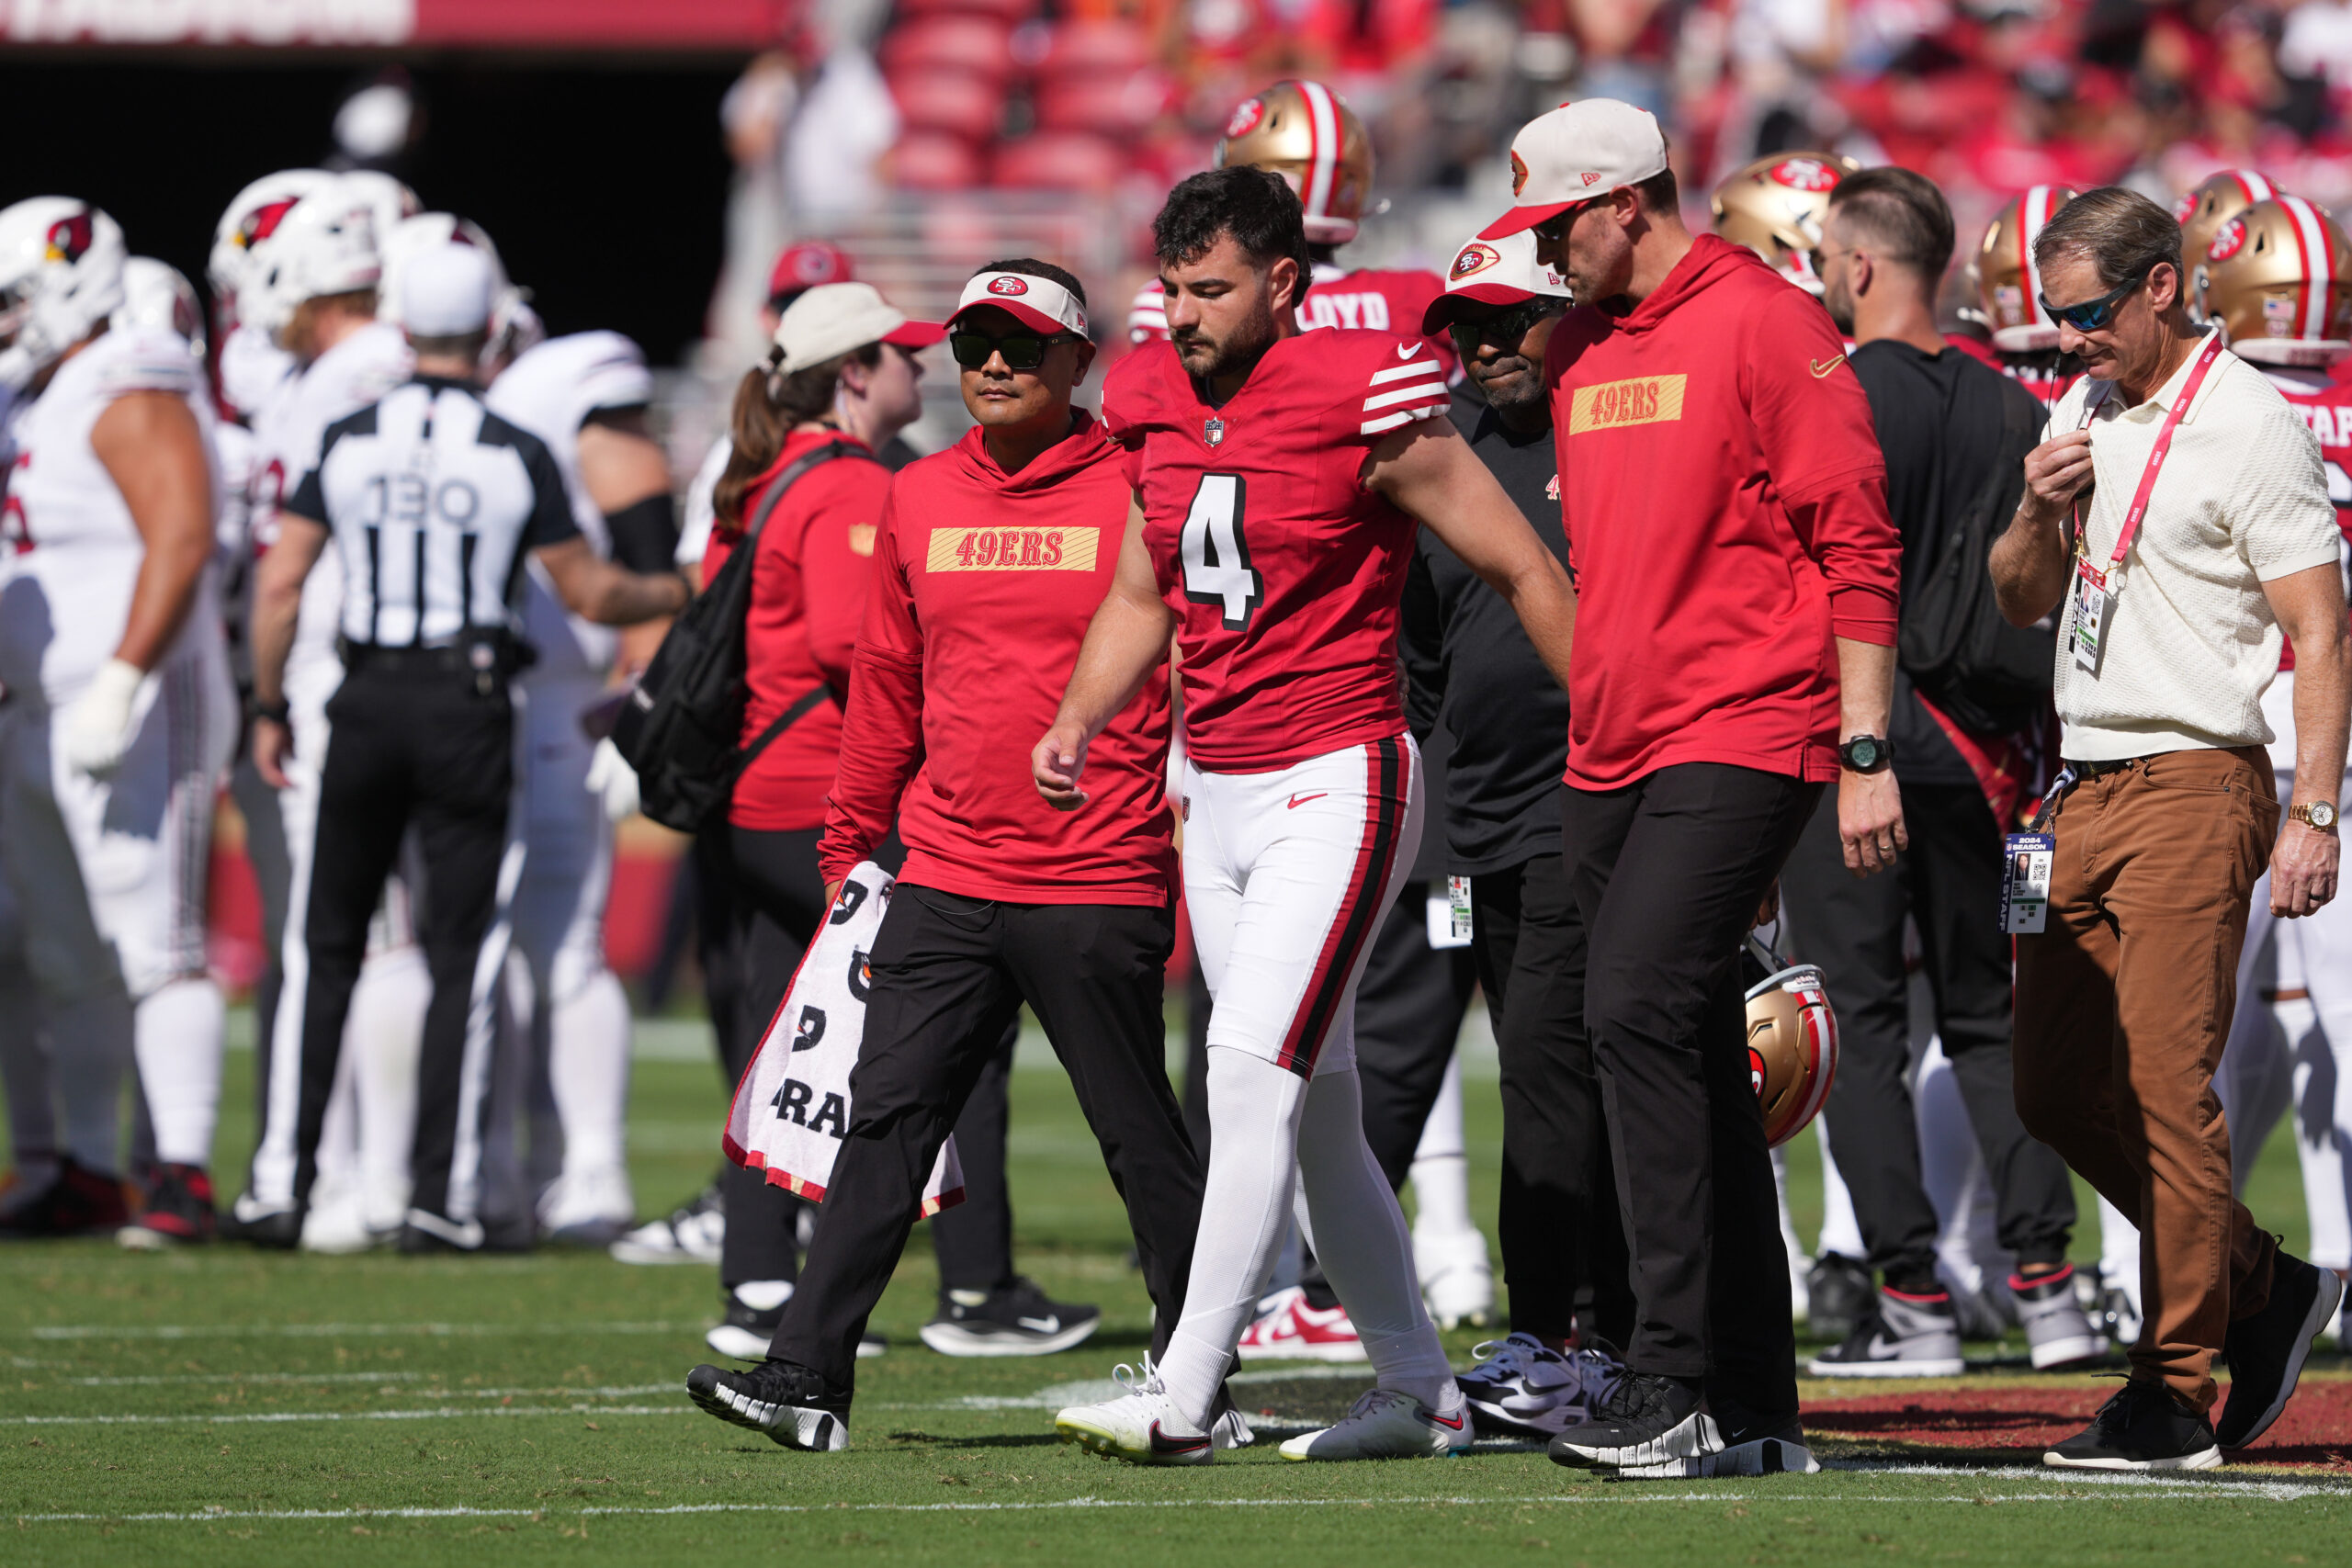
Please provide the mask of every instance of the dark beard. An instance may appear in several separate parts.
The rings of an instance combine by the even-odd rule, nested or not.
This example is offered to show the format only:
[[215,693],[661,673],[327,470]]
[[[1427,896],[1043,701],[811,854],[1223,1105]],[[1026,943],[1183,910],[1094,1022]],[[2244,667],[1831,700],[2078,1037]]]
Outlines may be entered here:
[[[1197,368],[1187,360],[1186,369],[1197,381],[1209,382],[1228,377],[1247,374],[1277,339],[1272,320],[1268,316],[1216,345],[1210,365]],[[1183,346],[1179,344],[1180,355]]]

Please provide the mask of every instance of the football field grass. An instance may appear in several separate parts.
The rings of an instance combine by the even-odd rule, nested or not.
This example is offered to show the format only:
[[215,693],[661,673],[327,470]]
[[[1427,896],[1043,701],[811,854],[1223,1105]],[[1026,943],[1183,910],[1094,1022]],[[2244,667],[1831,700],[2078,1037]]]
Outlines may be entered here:
[[[236,1248],[139,1257],[99,1242],[8,1245],[0,1253],[0,1563],[2352,1563],[2352,1383],[2339,1357],[2323,1356],[2273,1439],[2218,1473],[2110,1482],[2040,1471],[2038,1444],[2078,1423],[2112,1383],[2023,1373],[2018,1345],[1971,1347],[1988,1370],[1964,1380],[1861,1392],[1807,1383],[1807,1418],[1828,1472],[1747,1481],[1600,1483],[1527,1451],[1490,1446],[1457,1461],[1336,1466],[1283,1464],[1271,1439],[1337,1415],[1367,1380],[1359,1368],[1253,1367],[1235,1388],[1269,1440],[1204,1469],[1144,1471],[1090,1458],[1053,1441],[1053,1409],[1104,1389],[1114,1363],[1140,1357],[1149,1323],[1114,1196],[1064,1080],[1047,1066],[1017,1072],[1012,1156],[1021,1265],[1058,1298],[1102,1303],[1104,1327],[1078,1349],[1041,1359],[948,1360],[920,1345],[935,1278],[922,1228],[876,1321],[890,1352],[863,1365],[848,1453],[799,1455],[698,1414],[681,1391],[717,1301],[713,1270],[622,1267],[595,1253],[457,1258],[277,1257]],[[692,1191],[711,1170],[720,1090],[695,1030],[651,1027],[637,1077],[631,1153],[641,1209],[650,1213]],[[1478,1213],[1491,1216],[1499,1128],[1492,1085],[1474,1069],[1468,1102]],[[2295,1241],[2302,1218],[2291,1150],[2271,1146],[2250,1200]],[[220,1169],[239,1171],[250,1139],[250,1053],[233,1053]],[[1801,1233],[1815,1224],[1818,1172],[1805,1139],[1793,1164]],[[1458,1367],[1479,1334],[1448,1337]]]

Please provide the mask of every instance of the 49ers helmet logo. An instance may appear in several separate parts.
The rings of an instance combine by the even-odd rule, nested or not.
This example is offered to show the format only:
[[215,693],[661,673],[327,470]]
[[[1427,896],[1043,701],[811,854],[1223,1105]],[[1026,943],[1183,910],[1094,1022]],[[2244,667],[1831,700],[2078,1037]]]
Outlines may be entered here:
[[1515,198],[1522,194],[1530,175],[1528,167],[1519,153],[1514,150],[1509,154],[1512,174],[1512,188]]
[[1841,172],[1834,166],[1815,159],[1795,158],[1781,162],[1771,168],[1768,176],[1774,182],[1797,190],[1816,193],[1831,190],[1840,182]]
[[53,262],[76,263],[88,252],[93,241],[93,222],[89,210],[85,209],[52,224],[47,237],[47,259]]
[[2173,205],[2173,216],[2177,223],[2186,225],[2196,211],[2199,205],[2199,194],[2193,190],[2179,197]]
[[1001,276],[991,279],[987,287],[989,292],[999,296],[1012,297],[1026,295],[1029,287],[1021,277],[1011,276]]
[[2242,218],[2232,217],[2216,234],[2208,253],[2208,260],[2216,263],[2227,261],[2237,254],[2247,239],[2247,229]]
[[1265,116],[1265,105],[1261,98],[1253,97],[1237,106],[1228,120],[1225,132],[1227,139],[1238,138],[1248,134],[1259,127]]
[[1474,243],[1464,246],[1457,255],[1450,270],[1450,279],[1457,281],[1498,265],[1501,256],[1494,248],[1482,243]]
[[1751,1046],[1748,1050],[1751,1091],[1760,1100],[1763,1095],[1768,1076],[1767,1066],[1761,1054]]

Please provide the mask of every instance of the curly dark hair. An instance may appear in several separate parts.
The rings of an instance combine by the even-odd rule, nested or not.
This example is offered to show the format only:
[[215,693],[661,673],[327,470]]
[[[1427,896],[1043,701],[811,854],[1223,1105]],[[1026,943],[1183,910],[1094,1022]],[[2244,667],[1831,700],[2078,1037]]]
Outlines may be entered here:
[[1311,282],[1312,265],[1304,231],[1304,209],[1298,197],[1279,175],[1247,165],[1231,165],[1194,175],[1174,186],[1153,223],[1155,253],[1162,265],[1193,264],[1213,248],[1221,236],[1229,235],[1253,264],[1264,268],[1286,255],[1297,262],[1298,276],[1290,304],[1302,300]]

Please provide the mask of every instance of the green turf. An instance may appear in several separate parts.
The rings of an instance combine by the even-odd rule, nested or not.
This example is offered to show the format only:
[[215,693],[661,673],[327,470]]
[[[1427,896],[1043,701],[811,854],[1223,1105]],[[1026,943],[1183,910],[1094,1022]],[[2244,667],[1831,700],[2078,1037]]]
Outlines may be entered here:
[[[678,1392],[716,1295],[708,1270],[621,1268],[596,1255],[475,1259],[269,1258],[237,1249],[145,1258],[96,1243],[15,1246],[0,1255],[0,1514],[15,1517],[0,1563],[502,1563],[515,1561],[724,1563],[737,1557],[913,1563],[1254,1562],[1838,1563],[1919,1559],[2023,1562],[2342,1562],[2352,1559],[2352,1492],[2332,1479],[2243,1472],[2154,1484],[2103,1485],[2009,1469],[1917,1473],[1847,1444],[1832,1474],[1747,1482],[1599,1484],[1526,1452],[1481,1452],[1457,1461],[1367,1466],[1285,1466],[1266,1445],[1203,1471],[1142,1471],[1087,1458],[1050,1440],[1051,1408],[1143,1348],[1149,1321],[1107,1181],[1057,1073],[1016,1073],[1012,1175],[1022,1264],[1059,1297],[1103,1303],[1106,1326],[1088,1346],[1046,1360],[951,1361],[920,1348],[934,1277],[922,1231],[876,1321],[893,1349],[863,1368],[850,1453],[794,1455],[695,1413]],[[640,1204],[649,1211],[686,1194],[707,1174],[719,1087],[688,1036],[666,1031],[639,1064],[631,1137]],[[1293,1367],[1250,1374],[1244,1404],[1309,1419],[1340,1408],[1357,1384]],[[1468,1119],[1480,1213],[1492,1213],[1498,1117],[1490,1084],[1473,1076]],[[2301,1220],[2291,1154],[2268,1150],[2254,1197],[2269,1224]],[[222,1168],[238,1169],[250,1137],[250,1054],[232,1054]],[[1805,1141],[1793,1162],[1801,1230],[1814,1226],[1818,1168]],[[1450,1337],[1459,1365],[1476,1335]]]

